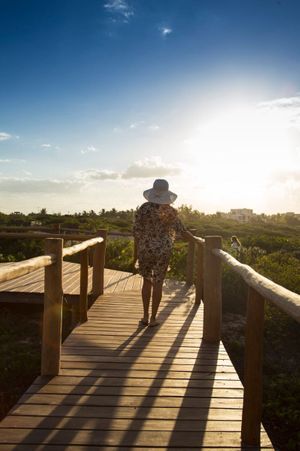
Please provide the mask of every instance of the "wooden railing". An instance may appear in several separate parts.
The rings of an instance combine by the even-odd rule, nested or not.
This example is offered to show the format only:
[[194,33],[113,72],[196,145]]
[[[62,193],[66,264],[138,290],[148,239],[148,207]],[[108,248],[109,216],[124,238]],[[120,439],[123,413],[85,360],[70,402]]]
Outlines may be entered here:
[[[266,298],[300,323],[300,296],[280,286],[259,274],[249,267],[222,250],[222,240],[220,236],[208,236],[204,239],[194,236],[188,244],[186,279],[187,285],[195,282],[196,294],[195,302],[199,304],[203,299],[204,309],[203,340],[217,344],[221,338],[222,316],[222,262],[228,265],[243,278],[248,286],[244,376],[244,393],[241,437],[244,445],[258,446],[260,442],[260,430],[262,406],[262,376],[264,304]],[[80,277],[79,321],[85,321],[87,317],[88,255],[88,249],[93,247],[93,292],[96,297],[103,293],[104,281],[104,269],[106,238],[106,231],[99,231],[98,236],[87,240],[87,235],[77,234],[52,234],[46,233],[30,235],[26,233],[0,233],[0,238],[32,238],[45,239],[45,255],[0,268],[0,282],[10,280],[43,267],[45,272],[44,320],[42,350],[42,375],[55,375],[59,373],[62,320],[62,261],[64,257],[80,253],[81,270]],[[81,241],[82,243],[63,249],[63,239]]]
[[[93,249],[93,264],[92,291],[93,297],[97,297],[103,293],[104,285],[104,271],[106,240],[106,231],[102,230],[97,233],[97,236],[87,240],[87,236],[81,235],[75,235],[65,236],[48,234],[38,237],[39,238],[45,239],[45,255],[10,264],[6,266],[0,267],[0,283],[11,280],[34,271],[41,268],[45,268],[44,306],[42,348],[41,371],[41,375],[55,375],[59,374],[60,362],[60,353],[62,338],[62,318],[63,296],[62,264],[63,258],[69,256],[80,253],[80,291],[77,320],[83,322],[87,320],[88,298],[88,255],[89,249]],[[6,238],[19,238],[26,235],[26,238],[37,238],[36,235],[31,235],[19,233],[9,233],[5,234],[0,234]],[[63,248],[63,239],[82,241],[80,244],[76,244],[67,248]]]
[[[192,254],[195,247],[197,257],[195,282],[196,288],[196,303],[203,299],[204,305],[203,339],[209,342],[216,343],[221,339],[222,315],[222,262],[229,265],[232,269],[242,277],[248,286],[247,313],[246,321],[245,342],[244,389],[242,424],[241,436],[243,444],[257,447],[260,443],[260,429],[262,410],[263,339],[264,307],[265,299],[270,301],[294,319],[300,323],[300,295],[290,291],[262,276],[247,265],[243,264],[221,249],[222,245],[222,240],[220,236],[208,236],[203,239],[194,236],[194,246],[189,247]],[[192,281],[194,268],[190,262],[188,278]],[[187,260],[193,261],[194,257],[190,255]]]

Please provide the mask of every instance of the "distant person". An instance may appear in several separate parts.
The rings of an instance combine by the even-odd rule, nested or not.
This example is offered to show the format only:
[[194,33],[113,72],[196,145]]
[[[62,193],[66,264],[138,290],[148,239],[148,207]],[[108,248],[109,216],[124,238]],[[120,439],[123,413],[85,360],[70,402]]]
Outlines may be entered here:
[[236,236],[232,236],[231,239],[231,248],[234,252],[235,255],[238,256],[240,255],[241,247],[241,243],[237,237]]
[[[176,234],[181,234],[181,236],[187,239],[191,239],[192,234],[186,230],[179,218],[176,210],[169,205],[176,200],[177,195],[169,190],[169,185],[167,181],[163,179],[156,179],[153,184],[153,188],[146,190],[143,194],[148,202],[144,203],[136,212],[133,231],[137,247],[138,271],[143,278],[142,295],[144,315],[140,322],[141,325],[153,327],[159,324],[156,317],[162,295],[162,288],[164,279],[167,271]],[[149,322],[149,308],[151,296],[152,296],[151,316]]]

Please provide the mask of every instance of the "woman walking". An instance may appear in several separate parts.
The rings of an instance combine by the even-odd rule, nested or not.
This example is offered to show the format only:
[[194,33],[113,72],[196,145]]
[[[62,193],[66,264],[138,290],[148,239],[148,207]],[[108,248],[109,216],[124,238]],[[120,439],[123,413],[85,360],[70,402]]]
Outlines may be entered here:
[[[190,239],[193,235],[186,230],[184,226],[178,217],[177,212],[170,204],[176,200],[177,195],[169,190],[168,181],[161,179],[154,180],[153,188],[146,190],[143,194],[147,201],[137,211],[133,230],[137,248],[137,256],[139,268],[139,272],[143,278],[142,295],[144,315],[140,322],[143,325],[152,327],[159,324],[156,317],[162,295],[162,288],[164,279],[166,275],[174,241],[177,233],[185,238]],[[152,296],[151,316],[149,322],[149,308]]]
[[240,256],[241,248],[241,243],[237,237],[236,236],[232,236],[231,239],[231,247],[233,251],[233,254],[238,257]]

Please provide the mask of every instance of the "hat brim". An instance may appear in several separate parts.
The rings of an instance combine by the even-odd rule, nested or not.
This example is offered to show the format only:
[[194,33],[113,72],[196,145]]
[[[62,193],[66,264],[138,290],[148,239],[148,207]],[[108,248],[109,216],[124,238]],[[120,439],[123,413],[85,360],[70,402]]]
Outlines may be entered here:
[[177,196],[176,194],[170,191],[163,192],[159,192],[155,191],[153,188],[145,191],[144,191],[143,195],[147,201],[158,204],[170,204],[174,202],[176,200]]

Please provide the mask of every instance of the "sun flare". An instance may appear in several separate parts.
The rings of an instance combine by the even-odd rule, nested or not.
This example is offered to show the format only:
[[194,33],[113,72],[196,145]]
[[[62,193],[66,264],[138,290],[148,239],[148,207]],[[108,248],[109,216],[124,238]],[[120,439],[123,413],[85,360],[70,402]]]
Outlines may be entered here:
[[[202,123],[197,129],[194,135],[188,144],[194,164],[192,171],[199,173],[200,168],[201,180],[204,187],[203,192],[210,197],[212,204],[217,204],[220,199],[224,199],[224,208],[232,208],[236,205],[250,207],[254,205],[260,205],[263,209],[272,186],[272,177],[279,171],[289,171],[294,168],[295,150],[292,136],[295,126],[285,111],[267,107],[262,104],[255,107],[237,107],[226,110]],[[229,206],[227,199],[231,202]]]

